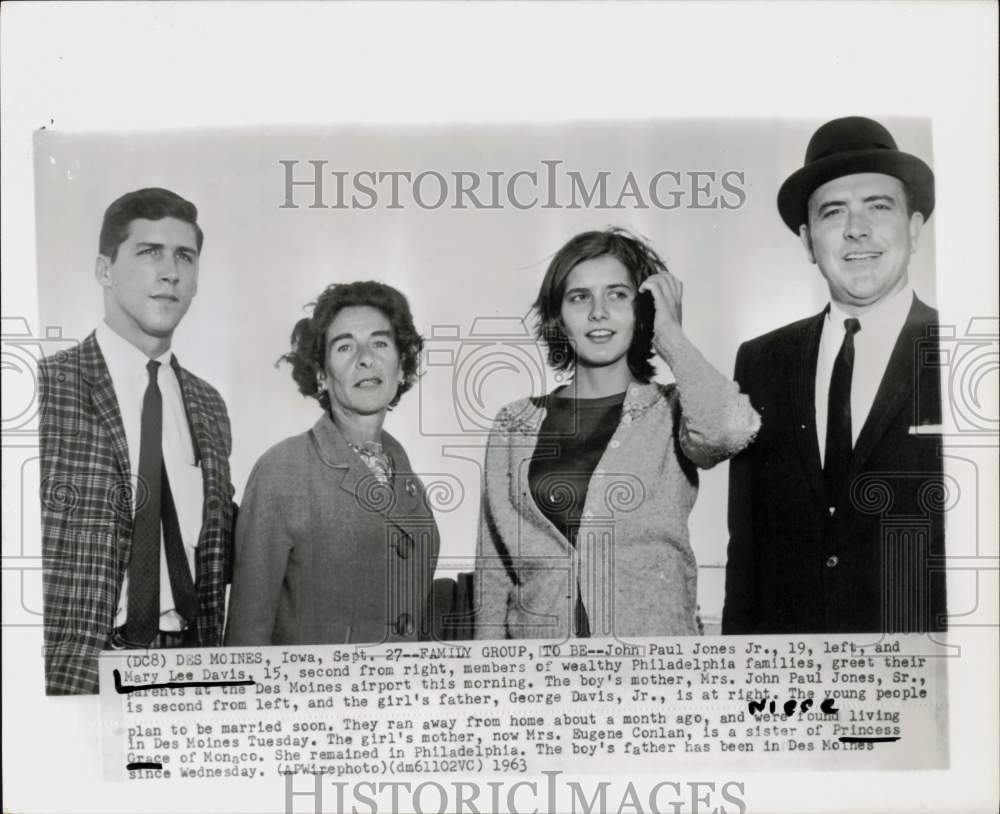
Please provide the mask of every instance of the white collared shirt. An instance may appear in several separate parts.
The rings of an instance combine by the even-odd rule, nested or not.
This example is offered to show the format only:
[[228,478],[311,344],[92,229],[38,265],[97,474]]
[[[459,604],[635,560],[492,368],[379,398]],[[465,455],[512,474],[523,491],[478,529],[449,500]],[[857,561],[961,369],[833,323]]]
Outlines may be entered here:
[[[857,318],[862,328],[854,337],[855,352],[851,390],[852,446],[856,443],[862,428],[870,412],[893,350],[911,308],[913,296],[912,286],[907,285],[899,292]],[[844,320],[852,317],[832,301],[824,322],[818,353],[815,387],[815,405],[816,427],[821,463],[825,456],[829,392],[834,365],[845,336]]]
[[[160,363],[157,380],[163,404],[162,439],[163,457],[178,518],[184,549],[193,579],[195,575],[195,553],[200,533],[204,498],[202,472],[195,458],[193,442],[188,424],[179,382],[171,365],[172,351],[168,350],[155,360]],[[131,480],[134,494],[138,475],[141,432],[142,405],[149,378],[146,366],[149,360],[145,354],[115,332],[102,320],[95,332],[97,341],[108,368],[115,393],[128,447]],[[179,631],[183,624],[182,618],[175,610],[161,533],[160,560],[160,630]],[[115,622],[116,627],[123,625],[127,618],[128,576],[127,570],[121,588]]]

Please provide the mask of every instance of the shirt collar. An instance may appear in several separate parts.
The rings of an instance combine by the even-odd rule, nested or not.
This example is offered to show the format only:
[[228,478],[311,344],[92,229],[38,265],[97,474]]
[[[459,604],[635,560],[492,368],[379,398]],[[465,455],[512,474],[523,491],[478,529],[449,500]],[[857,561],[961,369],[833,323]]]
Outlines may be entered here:
[[[898,334],[905,322],[912,304],[914,294],[912,285],[907,284],[899,292],[880,302],[874,307],[856,318],[860,321],[863,331],[867,330],[870,336],[877,329],[892,335]],[[829,322],[842,328],[846,319],[853,318],[845,312],[836,303],[831,300],[827,314]]]
[[[97,341],[113,379],[128,377],[146,376],[146,369],[149,359],[144,353],[114,331],[103,319],[97,327],[95,333]],[[172,352],[169,348],[156,359],[163,369],[169,367],[173,356]]]

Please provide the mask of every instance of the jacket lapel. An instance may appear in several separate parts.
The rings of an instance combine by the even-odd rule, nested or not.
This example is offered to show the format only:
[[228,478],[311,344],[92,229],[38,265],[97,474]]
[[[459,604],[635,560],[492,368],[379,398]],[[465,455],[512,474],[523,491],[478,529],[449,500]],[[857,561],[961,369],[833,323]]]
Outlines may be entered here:
[[[110,375],[94,334],[92,332],[80,345],[80,362],[82,378],[90,389],[90,396],[95,414],[103,425],[111,441],[111,446],[120,472],[127,478],[131,475],[127,442],[117,400]],[[131,505],[128,513],[131,517],[132,511]]]
[[916,355],[919,340],[926,338],[926,330],[929,323],[923,312],[928,310],[915,296],[907,318],[896,342],[867,419],[861,430],[851,458],[847,479],[848,484],[861,471],[895,417],[911,400],[915,378],[915,371],[919,361]]
[[423,514],[418,505],[421,500],[421,492],[413,475],[407,472],[398,472],[391,482],[391,488],[379,483],[361,458],[351,448],[342,434],[328,415],[323,415],[312,428],[311,433],[321,458],[328,465],[342,472],[338,487],[350,495],[361,510],[382,515],[387,520],[406,532],[404,521]]
[[798,343],[791,350],[789,360],[793,369],[787,372],[794,419],[794,431],[802,464],[808,481],[816,499],[822,506],[825,502],[825,487],[818,443],[815,410],[815,384],[819,346],[823,325],[827,312],[826,309],[807,323]]

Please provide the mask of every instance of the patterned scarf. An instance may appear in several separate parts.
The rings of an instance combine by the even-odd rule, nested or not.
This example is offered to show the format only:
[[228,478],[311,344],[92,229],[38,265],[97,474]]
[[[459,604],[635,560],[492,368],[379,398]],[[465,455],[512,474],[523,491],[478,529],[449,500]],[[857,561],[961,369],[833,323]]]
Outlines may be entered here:
[[348,440],[349,446],[358,454],[380,484],[389,486],[394,473],[392,461],[385,452],[381,443],[374,441],[363,442],[360,446]]

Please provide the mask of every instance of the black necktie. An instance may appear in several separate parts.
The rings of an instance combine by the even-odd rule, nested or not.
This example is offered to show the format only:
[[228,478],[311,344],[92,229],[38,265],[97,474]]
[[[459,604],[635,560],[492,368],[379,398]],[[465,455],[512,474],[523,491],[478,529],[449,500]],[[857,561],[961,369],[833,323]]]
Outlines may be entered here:
[[157,635],[159,628],[160,602],[159,570],[162,474],[162,398],[157,382],[159,362],[150,359],[147,365],[149,380],[144,396],[142,409],[138,485],[136,492],[137,509],[135,514],[129,567],[128,609],[125,636],[131,643],[147,644]]
[[169,578],[176,611],[190,624],[196,620],[198,608],[197,595],[184,551],[179,524],[162,453],[162,397],[157,383],[159,362],[151,360],[147,365],[149,380],[143,401],[140,444],[138,505],[135,517],[129,572],[128,610],[125,637],[134,644],[147,644],[158,634],[160,611],[160,556],[161,522]]
[[843,488],[853,448],[851,404],[851,388],[854,360],[854,336],[861,328],[859,319],[849,318],[844,320],[845,336],[833,368],[829,392],[827,430],[824,463],[824,472],[829,505],[834,506]]

